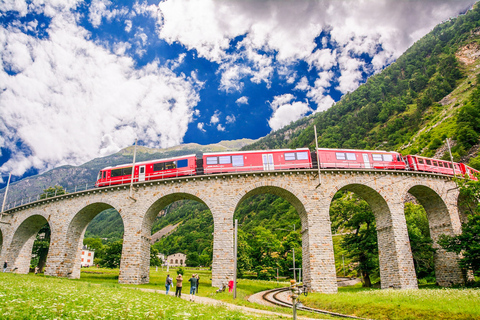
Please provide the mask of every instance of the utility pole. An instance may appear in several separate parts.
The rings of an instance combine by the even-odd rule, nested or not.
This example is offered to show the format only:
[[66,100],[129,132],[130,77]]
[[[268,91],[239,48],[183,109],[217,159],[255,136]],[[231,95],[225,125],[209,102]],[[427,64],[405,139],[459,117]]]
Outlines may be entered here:
[[6,188],[5,190],[3,202],[1,210],[1,215],[3,218],[4,208],[7,196],[9,185],[11,178],[11,174],[10,172]]
[[317,187],[321,185],[322,181],[321,178],[321,174],[320,163],[318,153],[318,143],[317,134],[316,125],[314,125],[315,138],[316,150],[317,163],[318,169],[319,185]]
[[134,149],[133,162],[131,178],[130,188],[130,192],[129,197],[135,200],[132,193],[133,191],[133,184],[135,168],[136,153],[137,139],[135,139]]
[[453,160],[453,156],[452,155],[450,146],[449,142],[449,138],[446,139],[448,149],[449,151],[449,153],[452,165],[454,177],[456,175],[455,168],[455,164]]
[[238,234],[238,219],[235,219],[235,230],[234,249],[235,258],[234,261],[234,282],[233,299],[236,299],[237,291],[237,250],[238,244],[237,240]]

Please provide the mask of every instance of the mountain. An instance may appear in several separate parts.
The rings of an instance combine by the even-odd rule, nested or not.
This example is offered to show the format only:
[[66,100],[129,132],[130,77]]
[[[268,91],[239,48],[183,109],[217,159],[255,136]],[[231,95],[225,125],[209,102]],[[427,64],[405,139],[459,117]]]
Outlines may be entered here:
[[[134,147],[130,146],[121,150],[114,154],[104,157],[95,159],[79,166],[64,166],[56,168],[42,174],[33,176],[11,183],[9,187],[7,203],[30,197],[35,198],[42,193],[44,189],[52,186],[59,185],[66,188],[67,192],[72,192],[90,187],[95,183],[99,170],[105,167],[118,165],[126,163],[132,163],[133,159]],[[250,139],[242,139],[231,141],[221,141],[217,144],[205,145],[201,145],[194,143],[185,144],[165,149],[154,149],[141,146],[137,146],[136,162],[193,154],[200,156],[204,153],[208,152],[229,151],[237,150],[255,141]],[[4,189],[0,194],[3,200]]]

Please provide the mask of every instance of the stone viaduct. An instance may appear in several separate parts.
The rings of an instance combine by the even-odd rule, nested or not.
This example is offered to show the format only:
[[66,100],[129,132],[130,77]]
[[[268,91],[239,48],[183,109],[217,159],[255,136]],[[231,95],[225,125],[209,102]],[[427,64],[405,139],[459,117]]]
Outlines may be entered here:
[[[381,282],[382,288],[417,288],[417,283],[404,213],[404,201],[408,194],[414,195],[427,211],[431,236],[434,241],[443,233],[451,235],[460,233],[462,215],[458,207],[459,193],[451,177],[437,174],[402,171],[373,170],[322,170],[320,185],[317,170],[302,170],[257,172],[192,176],[138,183],[134,184],[133,198],[129,198],[129,186],[112,186],[68,194],[38,201],[6,211],[0,224],[0,261],[9,260],[9,271],[27,274],[34,239],[40,228],[48,222],[51,229],[51,241],[45,271],[47,275],[72,278],[80,278],[80,257],[83,237],[88,224],[100,212],[109,208],[115,208],[122,217],[124,226],[124,237],[119,279],[120,283],[136,284],[149,283],[149,266],[151,230],[155,218],[161,209],[178,200],[189,199],[203,203],[210,209],[214,220],[212,286],[218,286],[234,274],[234,241],[233,218],[237,206],[244,200],[254,195],[265,193],[275,194],[287,200],[296,208],[301,220],[304,283],[314,292],[336,293],[337,289],[329,207],[335,194],[342,190],[354,192],[368,202],[375,215],[378,240]],[[438,248],[435,259],[435,273],[439,284],[447,286],[464,281],[455,256]]]

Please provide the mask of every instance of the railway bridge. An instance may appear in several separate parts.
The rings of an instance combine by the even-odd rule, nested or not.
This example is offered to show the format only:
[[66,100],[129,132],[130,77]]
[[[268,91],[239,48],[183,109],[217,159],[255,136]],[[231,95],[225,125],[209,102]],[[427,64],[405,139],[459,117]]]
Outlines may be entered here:
[[[375,170],[323,170],[319,179],[317,170],[304,169],[299,170],[234,173],[183,177],[135,183],[131,198],[129,185],[112,186],[71,193],[26,204],[5,211],[0,224],[0,261],[9,260],[9,272],[28,273],[33,243],[40,228],[48,221],[51,231],[51,241],[44,274],[52,276],[74,278],[80,278],[80,255],[85,230],[92,219],[105,209],[114,208],[119,212],[124,224],[124,234],[119,279],[119,283],[138,284],[149,282],[150,241],[152,225],[160,210],[177,200],[188,199],[203,203],[210,209],[214,220],[212,280],[212,286],[217,286],[234,275],[234,240],[233,217],[237,206],[244,200],[254,195],[268,193],[283,197],[294,206],[301,219],[304,282],[313,292],[337,293],[335,265],[329,209],[335,194],[342,190],[354,192],[368,202],[375,216],[378,239],[381,283],[382,288],[417,288],[417,283],[404,213],[404,203],[408,194],[413,195],[426,210],[432,239],[436,241],[440,234],[457,234],[461,232],[461,222],[463,215],[458,205],[459,193],[451,177],[446,175],[403,171]],[[435,271],[438,283],[447,286],[463,282],[462,275],[457,263],[457,256],[438,248],[435,258]]]

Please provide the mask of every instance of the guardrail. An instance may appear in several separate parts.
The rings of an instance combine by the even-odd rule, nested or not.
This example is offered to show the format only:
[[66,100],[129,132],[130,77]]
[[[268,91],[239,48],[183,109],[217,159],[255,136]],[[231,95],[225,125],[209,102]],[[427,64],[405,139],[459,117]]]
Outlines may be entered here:
[[[315,169],[308,163],[297,163],[292,166],[292,164],[278,165],[273,165],[272,170],[266,170],[265,164],[261,166],[235,167],[229,167],[225,168],[217,167],[204,167],[204,174],[218,174],[256,172],[268,172],[280,170],[304,170]],[[53,192],[42,193],[36,196],[25,197],[7,202],[5,205],[4,212],[14,208],[45,199],[51,198],[65,194],[83,191],[93,190],[97,188],[96,184],[87,184],[68,188],[58,189]],[[405,165],[390,165],[380,166],[375,164],[366,165],[362,163],[348,164],[350,163],[320,163],[321,170],[327,169],[332,170],[344,169],[353,170],[407,170]],[[134,183],[149,182],[149,181],[183,177],[195,175],[195,170],[187,169],[188,170],[178,171],[175,173],[167,173],[146,175],[145,179],[139,180],[138,177],[134,178]],[[131,183],[131,178],[129,177],[98,185],[100,187],[119,186]]]

